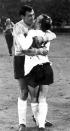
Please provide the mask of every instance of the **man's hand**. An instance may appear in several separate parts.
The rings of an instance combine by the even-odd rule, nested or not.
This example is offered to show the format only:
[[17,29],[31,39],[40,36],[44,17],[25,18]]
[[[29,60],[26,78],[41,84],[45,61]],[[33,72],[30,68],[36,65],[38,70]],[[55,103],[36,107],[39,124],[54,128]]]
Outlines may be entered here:
[[39,48],[38,50],[38,54],[41,55],[46,56],[48,54],[48,50],[44,47],[45,48]]

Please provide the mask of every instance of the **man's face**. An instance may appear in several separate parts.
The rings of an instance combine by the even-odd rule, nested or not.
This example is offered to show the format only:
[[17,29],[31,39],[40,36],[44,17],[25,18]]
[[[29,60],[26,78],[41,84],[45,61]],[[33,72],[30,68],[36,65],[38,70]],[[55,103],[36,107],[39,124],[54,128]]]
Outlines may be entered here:
[[23,18],[25,23],[29,26],[31,26],[33,23],[35,16],[33,9],[31,12],[29,12],[27,11],[25,16]]
[[37,29],[41,29],[41,21],[43,18],[43,16],[41,15],[36,18],[35,27]]

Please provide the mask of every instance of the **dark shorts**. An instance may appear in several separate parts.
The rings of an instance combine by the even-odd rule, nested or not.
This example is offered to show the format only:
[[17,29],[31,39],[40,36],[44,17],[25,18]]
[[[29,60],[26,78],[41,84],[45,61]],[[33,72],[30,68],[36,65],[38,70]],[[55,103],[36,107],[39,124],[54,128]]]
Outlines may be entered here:
[[15,79],[25,78],[24,77],[24,68],[25,56],[14,56],[14,75]]
[[43,63],[45,64],[35,66],[28,75],[25,76],[25,79],[28,85],[32,86],[34,88],[38,85],[48,85],[53,83],[53,72],[52,67],[51,67],[49,62],[47,63]]

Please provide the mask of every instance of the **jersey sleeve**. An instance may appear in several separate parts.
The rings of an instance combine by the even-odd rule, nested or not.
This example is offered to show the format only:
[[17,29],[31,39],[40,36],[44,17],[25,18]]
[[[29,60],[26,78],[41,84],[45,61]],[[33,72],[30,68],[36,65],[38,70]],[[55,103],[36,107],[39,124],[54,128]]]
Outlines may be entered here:
[[22,31],[20,25],[16,24],[15,24],[13,28],[13,36],[14,34],[18,35],[22,33]]
[[47,42],[45,46],[48,52],[50,47],[50,42],[51,41]]
[[45,35],[44,36],[44,40],[46,41],[50,41],[56,38],[56,34],[51,31],[47,31]]

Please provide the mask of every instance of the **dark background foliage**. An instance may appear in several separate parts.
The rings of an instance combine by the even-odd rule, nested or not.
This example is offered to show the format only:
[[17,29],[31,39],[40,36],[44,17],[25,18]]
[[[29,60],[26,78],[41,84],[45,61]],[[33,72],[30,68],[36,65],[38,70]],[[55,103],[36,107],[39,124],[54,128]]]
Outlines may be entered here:
[[27,4],[32,6],[34,8],[36,15],[37,16],[42,13],[45,13],[51,16],[53,21],[53,25],[59,26],[70,25],[70,0],[0,0],[0,17],[3,17],[1,16],[12,18],[10,19],[14,22],[16,22],[20,19],[18,13],[19,9],[23,4]]

